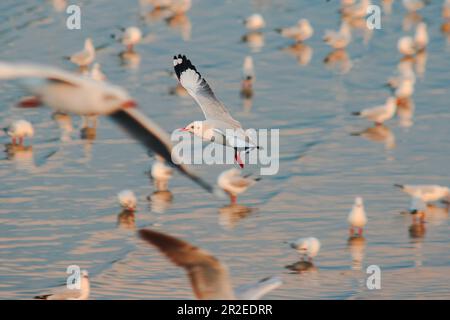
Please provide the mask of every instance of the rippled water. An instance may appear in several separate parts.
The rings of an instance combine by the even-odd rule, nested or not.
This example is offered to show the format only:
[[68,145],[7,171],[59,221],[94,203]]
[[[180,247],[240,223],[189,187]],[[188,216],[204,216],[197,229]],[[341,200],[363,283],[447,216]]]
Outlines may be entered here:
[[[36,133],[30,149],[7,150],[8,136],[0,135],[4,151],[0,157],[0,299],[26,299],[64,284],[66,266],[76,264],[90,271],[92,299],[127,299],[192,298],[191,289],[183,271],[172,265],[154,249],[138,241],[132,228],[151,227],[181,237],[211,252],[229,266],[235,284],[243,284],[274,274],[282,274],[285,284],[266,297],[272,299],[450,298],[450,257],[448,212],[434,208],[424,228],[411,227],[411,217],[399,213],[408,206],[408,198],[392,187],[393,183],[428,183],[449,185],[450,115],[447,93],[450,76],[449,46],[439,30],[441,1],[434,1],[420,12],[429,25],[430,40],[425,73],[416,83],[414,122],[408,127],[397,118],[389,121],[380,141],[351,136],[351,132],[365,130],[370,124],[350,116],[351,111],[382,103],[389,93],[382,84],[393,74],[400,57],[396,50],[396,41],[403,34],[404,10],[399,0],[394,3],[392,15],[383,15],[382,30],[376,30],[367,45],[357,31],[348,51],[352,69],[346,71],[323,63],[330,50],[321,40],[324,30],[339,26],[338,2],[281,0],[223,1],[193,0],[193,7],[179,27],[169,25],[137,1],[82,1],[82,30],[69,31],[65,27],[66,13],[57,10],[59,1],[8,1],[0,3],[0,55],[2,60],[39,62],[74,69],[63,57],[79,49],[88,35],[100,49],[97,59],[111,82],[124,86],[140,103],[145,113],[170,131],[203,116],[192,99],[168,94],[177,81],[170,75],[173,54],[186,52],[233,114],[248,128],[280,128],[280,172],[274,176],[268,176],[240,198],[240,204],[256,210],[243,217],[229,209],[226,202],[206,194],[179,174],[169,184],[174,199],[170,204],[163,195],[153,195],[151,203],[146,198],[155,191],[146,174],[152,162],[140,146],[125,136],[106,118],[101,117],[94,141],[80,138],[80,117],[53,119],[50,109],[20,110],[13,106],[24,94],[14,83],[1,82],[0,126],[4,127],[14,119],[25,118],[34,124]],[[301,17],[308,17],[315,29],[315,36],[307,43],[314,51],[308,65],[300,65],[292,50],[287,50],[291,43],[274,32],[275,28],[295,23]],[[299,274],[288,271],[285,266],[298,261],[298,256],[282,242],[302,236],[316,236],[322,241],[322,249],[316,260],[317,270]],[[116,26],[139,25],[148,36],[131,61],[139,65],[123,64],[118,55],[122,48],[109,38]],[[356,195],[364,197],[369,220],[364,241],[348,242],[346,217]],[[247,32],[239,20],[254,12],[261,12],[267,21],[262,48],[251,48],[240,39]],[[257,76],[252,106],[244,105],[239,95],[242,61],[250,52],[254,58]],[[139,197],[139,206],[134,218],[122,215],[115,194],[125,188],[133,189]],[[382,290],[368,290],[366,286],[366,266],[378,264],[382,271]],[[224,167],[197,166],[196,170],[212,183]],[[64,135],[60,125],[73,130]]]

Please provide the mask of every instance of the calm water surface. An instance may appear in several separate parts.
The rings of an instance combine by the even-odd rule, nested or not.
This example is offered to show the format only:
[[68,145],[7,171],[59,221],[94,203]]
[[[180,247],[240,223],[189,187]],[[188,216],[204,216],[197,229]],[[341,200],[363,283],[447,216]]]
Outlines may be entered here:
[[[0,299],[26,299],[64,284],[67,265],[76,264],[89,270],[92,284],[91,299],[180,299],[193,297],[184,271],[172,265],[155,250],[136,239],[133,228],[150,227],[181,237],[211,252],[229,266],[235,284],[244,284],[274,274],[282,274],[285,284],[266,297],[270,299],[382,299],[450,298],[450,249],[448,212],[435,207],[423,229],[412,226],[410,217],[399,213],[409,205],[408,198],[392,187],[393,183],[417,183],[450,184],[450,115],[448,93],[450,74],[449,44],[439,31],[441,1],[434,1],[420,12],[429,25],[430,39],[425,72],[417,81],[412,122],[408,124],[396,118],[388,122],[379,141],[349,135],[368,128],[370,124],[350,116],[351,111],[382,103],[390,92],[382,85],[393,74],[400,57],[396,49],[397,38],[409,32],[402,30],[405,12],[399,0],[394,3],[392,15],[383,15],[382,29],[374,31],[369,42],[357,30],[347,51],[351,64],[350,71],[324,65],[323,60],[331,51],[321,40],[325,29],[339,27],[338,1],[254,0],[217,1],[195,0],[186,20],[169,25],[147,6],[140,6],[138,1],[82,1],[82,30],[70,31],[65,28],[66,13],[57,10],[59,1],[7,1],[0,3],[0,56],[2,60],[39,62],[75,70],[63,57],[77,51],[89,35],[100,48],[97,58],[110,81],[123,86],[139,101],[143,110],[170,132],[203,116],[192,98],[168,94],[177,83],[171,74],[172,56],[181,52],[189,56],[233,114],[248,128],[280,128],[280,172],[274,176],[268,176],[240,198],[240,204],[255,210],[243,219],[227,206],[227,201],[212,198],[179,174],[169,184],[174,199],[169,203],[156,194],[147,174],[153,161],[140,146],[123,134],[106,118],[100,118],[95,139],[82,139],[80,135],[81,119],[76,116],[54,120],[50,108],[19,110],[13,104],[24,95],[14,83],[1,82],[0,126],[5,127],[14,119],[25,118],[34,124],[36,133],[30,149],[7,151],[8,137],[1,134],[0,176]],[[300,65],[289,40],[281,38],[273,29],[294,23],[301,17],[308,17],[315,29],[315,36],[307,43],[313,50],[310,64]],[[316,260],[316,271],[299,274],[288,271],[285,266],[298,261],[298,256],[282,242],[302,236],[316,236],[322,241],[322,249]],[[109,38],[117,26],[139,25],[148,37],[137,49],[138,54],[125,64],[117,54],[123,49]],[[348,242],[346,217],[356,195],[364,197],[369,220],[363,242]],[[268,25],[264,32],[264,45],[259,48],[250,47],[240,39],[246,32],[240,20],[253,12],[262,12]],[[257,78],[251,107],[239,97],[242,61],[248,53],[254,57]],[[134,220],[123,216],[116,200],[116,192],[126,188],[133,189],[140,200]],[[373,264],[380,266],[382,273],[382,290],[368,290],[366,286],[366,267]],[[196,170],[212,183],[225,166],[196,166]]]

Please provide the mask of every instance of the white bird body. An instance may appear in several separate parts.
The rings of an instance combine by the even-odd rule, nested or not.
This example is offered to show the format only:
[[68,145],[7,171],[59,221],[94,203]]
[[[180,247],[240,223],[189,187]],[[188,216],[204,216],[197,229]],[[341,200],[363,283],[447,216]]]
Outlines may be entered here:
[[218,182],[219,187],[229,194],[231,199],[231,203],[236,203],[236,196],[244,192],[250,187],[254,185],[259,179],[249,176],[242,176],[241,171],[234,168],[232,168],[221,173],[218,177],[217,184]]
[[427,47],[429,40],[428,32],[426,23],[422,22],[421,22],[417,25],[414,39],[414,43],[416,50],[423,50]]
[[352,39],[351,30],[349,25],[345,22],[344,21],[341,25],[341,26],[339,31],[330,30],[326,30],[325,33],[324,39],[323,39],[327,44],[336,49],[343,49],[348,46]]
[[300,238],[295,241],[290,243],[291,248],[295,249],[301,254],[311,259],[317,256],[320,250],[321,244],[319,240],[317,238],[313,237],[309,237],[305,238]]
[[242,286],[234,290],[231,284],[228,268],[208,252],[179,239],[156,231],[141,229],[139,232],[139,236],[148,243],[156,247],[168,258],[175,264],[185,269],[189,277],[193,292],[197,299],[208,300],[213,300],[258,299],[270,291],[280,286],[282,282],[280,278],[276,276],[264,279],[254,284]]
[[401,86],[402,86],[403,82],[406,81],[410,80],[414,85],[416,81],[416,78],[415,73],[413,69],[413,64],[408,60],[404,61],[401,61],[398,66],[398,76],[393,77],[388,80],[388,85],[392,88],[397,88]]
[[314,30],[310,23],[307,19],[300,19],[296,25],[294,26],[280,29],[279,31],[282,36],[287,38],[291,38],[298,42],[302,42],[305,41],[313,36],[314,32]]
[[252,14],[252,15],[245,19],[244,22],[245,25],[247,29],[254,31],[257,30],[264,28],[266,24],[264,18],[259,14]]
[[425,3],[421,0],[402,0],[403,5],[407,11],[411,12],[415,12],[421,9],[425,6]]
[[442,15],[443,19],[448,20],[450,19],[450,0],[445,0],[442,7]]
[[28,137],[30,138],[34,136],[34,131],[33,127],[31,123],[25,120],[18,120],[14,122],[7,128],[6,132],[12,139],[14,144],[16,139],[20,139],[18,140],[22,143],[24,138]]
[[119,204],[126,210],[130,211],[134,211],[136,208],[137,204],[137,200],[135,194],[130,190],[124,190],[120,192],[119,192],[117,196],[119,201]]
[[121,42],[124,45],[130,50],[142,40],[142,34],[141,30],[137,27],[132,26],[125,29]]
[[181,84],[202,109],[206,119],[205,121],[194,121],[181,130],[186,131],[200,137],[205,140],[224,145],[234,148],[235,154],[235,161],[242,167],[244,166],[239,156],[238,150],[243,150],[248,151],[259,147],[255,143],[251,141],[250,137],[244,130],[239,122],[233,118],[226,108],[215,96],[212,90],[206,81],[187,58],[184,56],[179,55],[174,57],[174,68],[178,79]]
[[341,13],[345,16],[350,17],[356,19],[365,17],[367,14],[367,10],[370,5],[371,5],[371,1],[369,0],[361,0],[359,3],[355,4],[350,4],[346,6],[345,6],[341,9]]
[[173,174],[173,169],[164,164],[164,162],[160,160],[157,160],[153,165],[151,169],[151,175],[153,179],[161,181],[167,181],[171,179]]
[[245,79],[249,78],[253,80],[255,78],[255,74],[254,67],[253,58],[250,56],[246,56],[244,60],[243,67],[243,74]]
[[381,124],[390,119],[394,116],[397,106],[395,98],[389,97],[384,105],[378,106],[371,108],[366,108],[359,112],[355,112],[354,114],[368,119],[376,123],[377,124]]
[[82,270],[81,273],[80,285],[80,289],[70,289],[66,288],[52,294],[48,294],[37,296],[36,295],[35,299],[46,300],[88,300],[90,293],[90,284],[87,270]]
[[357,197],[353,206],[353,207],[348,216],[348,222],[351,227],[362,228],[367,224],[367,218],[364,207],[363,200],[361,197]]
[[398,187],[404,192],[408,194],[412,197],[416,197],[419,198],[426,203],[432,202],[444,199],[450,200],[450,188],[448,187],[437,185],[395,185]]
[[414,92],[415,78],[404,78],[399,84],[395,92],[395,96],[400,99],[404,99],[408,98],[412,96]]
[[92,63],[94,61],[95,57],[95,48],[94,46],[91,38],[87,38],[85,41],[83,50],[74,54],[70,57],[70,61],[75,64],[81,67],[85,67]]
[[402,54],[406,56],[411,56],[415,54],[416,52],[416,50],[414,40],[412,37],[408,36],[403,36],[405,37],[402,37],[398,40],[397,45],[398,51]]

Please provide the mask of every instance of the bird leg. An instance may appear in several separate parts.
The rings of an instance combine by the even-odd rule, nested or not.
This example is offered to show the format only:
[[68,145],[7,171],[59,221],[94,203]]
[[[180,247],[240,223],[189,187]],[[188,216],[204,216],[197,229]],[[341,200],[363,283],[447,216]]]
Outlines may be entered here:
[[241,159],[237,148],[234,148],[235,155],[234,156],[235,160],[239,165],[241,169],[244,168],[244,165]]
[[11,139],[13,145],[16,145],[16,139],[17,138],[13,137]]
[[22,145],[23,143],[24,138],[23,137],[19,137],[19,145]]
[[231,204],[236,204],[237,202],[237,196],[234,195],[230,195],[230,198]]
[[354,229],[355,228],[351,227],[349,229],[349,235],[352,236],[354,235]]
[[363,229],[362,228],[358,228],[359,230],[358,235],[361,236],[362,236],[363,232]]

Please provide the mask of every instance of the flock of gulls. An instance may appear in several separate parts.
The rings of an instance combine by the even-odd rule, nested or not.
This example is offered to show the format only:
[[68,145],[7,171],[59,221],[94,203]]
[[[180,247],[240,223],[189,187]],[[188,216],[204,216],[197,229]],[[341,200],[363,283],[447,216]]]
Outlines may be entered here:
[[[237,197],[259,181],[260,177],[241,174],[244,163],[240,155],[260,148],[250,138],[238,120],[234,119],[223,103],[217,98],[203,76],[185,55],[173,56],[173,69],[178,81],[179,90],[189,94],[202,109],[206,120],[193,121],[180,130],[234,149],[235,167],[219,174],[216,188],[206,182],[189,168],[172,157],[172,143],[168,134],[138,108],[138,103],[121,87],[109,83],[99,64],[95,63],[96,49],[91,38],[85,40],[83,49],[66,58],[79,68],[75,71],[68,71],[53,67],[27,63],[0,62],[0,80],[16,80],[29,95],[18,101],[17,107],[28,108],[44,105],[53,109],[56,115],[72,114],[81,115],[87,124],[92,118],[94,128],[97,115],[108,117],[156,157],[150,172],[157,191],[163,192],[168,190],[168,183],[176,170],[210,193],[220,196],[228,194],[232,205],[237,204]],[[233,289],[227,267],[208,252],[167,234],[147,229],[140,229],[137,234],[141,239],[159,249],[170,261],[186,270],[195,297],[199,299],[257,299],[283,284],[280,276],[272,276],[253,284],[249,284]],[[373,121],[375,130],[382,128],[384,123],[394,117],[400,108],[409,108],[414,90],[417,68],[421,55],[425,54],[429,38],[426,23],[419,19],[418,11],[426,5],[428,1],[416,0],[402,0],[408,14],[416,19],[416,28],[414,36],[405,36],[399,39],[397,49],[403,56],[398,66],[398,73],[387,81],[393,94],[381,105],[353,112],[353,115]],[[327,30],[322,40],[334,50],[324,61],[328,62],[341,59],[346,56],[346,49],[352,42],[352,30],[365,21],[370,0],[341,0],[341,25],[338,30]],[[425,223],[427,209],[433,202],[442,201],[445,205],[450,206],[450,188],[437,185],[398,185],[399,189],[411,197],[409,212],[416,223]],[[302,260],[289,268],[304,271],[314,267],[313,258],[318,255],[321,245],[319,239],[311,236],[286,243],[300,254]],[[294,48],[305,48],[305,41],[314,36],[314,28],[307,19],[301,17],[295,25],[274,29],[283,37],[292,39]],[[350,238],[357,239],[361,237],[368,220],[362,197],[356,197],[348,218]],[[191,7],[191,0],[146,0],[153,5],[155,11],[162,10],[172,19],[181,19]],[[36,299],[88,299],[90,292],[88,272],[84,269],[81,274],[81,288],[76,290],[63,289],[53,293],[37,296]],[[33,126],[29,121],[22,119],[13,122],[4,131],[11,139],[11,145],[19,148],[25,144],[24,139],[33,137],[35,133]],[[133,54],[144,36],[138,27],[121,28],[121,35],[113,35],[114,39],[122,43],[125,49],[120,55]],[[252,95],[255,76],[253,60],[250,55],[244,58],[241,94],[248,97]],[[251,41],[267,27],[263,16],[257,13],[244,20],[244,25],[249,31],[243,40]],[[125,213],[133,213],[137,206],[137,199],[132,190],[124,190],[118,193],[118,201]],[[443,19],[442,32],[450,32],[450,0],[445,0],[442,12]],[[390,12],[393,0],[383,0],[383,8],[386,13]],[[226,134],[230,128],[236,133],[232,138]]]

